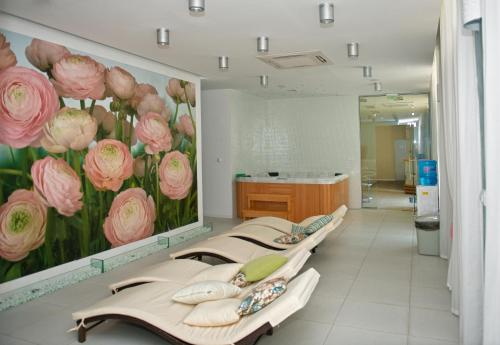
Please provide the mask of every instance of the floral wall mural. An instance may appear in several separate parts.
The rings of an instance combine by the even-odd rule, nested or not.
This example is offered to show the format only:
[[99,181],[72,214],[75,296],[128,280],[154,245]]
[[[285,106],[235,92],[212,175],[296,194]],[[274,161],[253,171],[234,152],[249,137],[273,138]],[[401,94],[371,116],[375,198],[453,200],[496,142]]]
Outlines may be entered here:
[[145,238],[198,221],[196,133],[196,97],[193,83],[102,58],[49,42],[0,29],[0,277],[3,282]]

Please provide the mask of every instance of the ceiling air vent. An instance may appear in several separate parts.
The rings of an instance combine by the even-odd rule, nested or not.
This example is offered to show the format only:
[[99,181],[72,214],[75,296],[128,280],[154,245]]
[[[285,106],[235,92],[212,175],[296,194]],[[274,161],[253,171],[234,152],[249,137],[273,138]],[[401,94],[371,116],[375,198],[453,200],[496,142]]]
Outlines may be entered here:
[[257,56],[257,58],[266,63],[278,69],[287,69],[309,67],[317,66],[328,65],[333,63],[326,55],[319,51],[313,51],[309,52],[305,52],[291,53],[283,55],[269,55]]

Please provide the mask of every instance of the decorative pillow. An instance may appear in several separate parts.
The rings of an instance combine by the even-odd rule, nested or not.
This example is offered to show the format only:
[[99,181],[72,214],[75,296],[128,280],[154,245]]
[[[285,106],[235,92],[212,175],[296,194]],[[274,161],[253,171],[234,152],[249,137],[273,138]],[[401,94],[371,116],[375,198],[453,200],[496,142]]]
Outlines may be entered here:
[[329,215],[326,215],[319,218],[313,222],[305,228],[305,234],[308,236],[319,230],[329,223],[333,220],[333,216]]
[[222,264],[209,267],[200,272],[193,277],[188,281],[188,284],[210,280],[228,282],[238,273],[241,268],[242,268],[243,264],[235,263],[231,263],[227,264]]
[[303,233],[298,233],[294,234],[286,234],[274,239],[273,241],[280,244],[296,244],[300,242],[306,238],[306,235]]
[[293,235],[301,233],[305,233],[306,229],[306,227],[296,224],[292,224],[292,228],[291,233]]
[[287,287],[287,281],[283,278],[276,278],[260,284],[249,293],[241,302],[237,311],[238,314],[243,316],[252,314],[262,309],[273,301],[285,292]]
[[242,301],[234,297],[229,299],[225,299],[214,301],[209,301],[201,303],[195,306],[183,321],[184,323],[192,326],[211,327],[230,325],[239,321],[240,316],[237,312],[239,306]]
[[287,262],[288,258],[282,255],[274,254],[269,255],[261,256],[247,263],[242,267],[240,271],[245,274],[246,280],[250,282],[253,282],[261,280],[265,278]]
[[174,301],[187,304],[197,304],[202,302],[234,297],[238,295],[242,290],[238,287],[226,282],[216,281],[205,281],[203,282],[198,282],[190,285],[176,292],[172,298]]
[[240,288],[243,288],[249,286],[247,285],[251,285],[251,282],[247,281],[245,274],[241,272],[238,272],[233,278],[230,282],[232,284]]

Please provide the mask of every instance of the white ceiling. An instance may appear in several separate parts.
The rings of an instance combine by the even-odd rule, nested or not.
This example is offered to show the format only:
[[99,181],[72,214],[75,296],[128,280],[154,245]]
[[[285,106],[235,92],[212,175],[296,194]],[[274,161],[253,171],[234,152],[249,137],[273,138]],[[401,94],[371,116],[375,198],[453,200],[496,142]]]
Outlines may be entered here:
[[[202,85],[205,89],[226,88],[240,89],[266,98],[345,94],[374,94],[372,81],[363,79],[361,66],[368,64],[373,66],[373,77],[383,83],[383,92],[421,92],[429,89],[433,52],[440,10],[440,0],[335,0],[335,24],[320,26],[318,18],[318,0],[206,0],[206,12],[202,15],[191,15],[187,8],[187,0],[4,0],[0,0],[0,10],[57,29],[164,63],[193,73],[205,78]],[[333,61],[334,65],[290,70],[277,70],[256,59],[256,36],[267,35],[270,39],[270,55],[301,51],[320,50]],[[170,29],[170,48],[162,49],[156,46],[156,27],[165,26]],[[360,43],[360,58],[351,61],[346,55],[346,44],[349,40]],[[229,55],[230,67],[228,72],[219,72],[217,59],[218,55]],[[270,86],[266,89],[259,87],[259,74],[269,74]]]

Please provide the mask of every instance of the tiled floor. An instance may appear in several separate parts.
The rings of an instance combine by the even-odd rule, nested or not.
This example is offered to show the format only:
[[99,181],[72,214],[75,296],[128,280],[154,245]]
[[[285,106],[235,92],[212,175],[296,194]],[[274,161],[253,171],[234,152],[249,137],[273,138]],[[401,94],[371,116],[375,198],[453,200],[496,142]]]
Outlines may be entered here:
[[[342,226],[323,242],[304,268],[315,267],[321,274],[321,279],[307,306],[280,325],[272,337],[264,337],[258,344],[309,345],[445,345],[458,344],[458,319],[449,313],[450,295],[445,285],[447,262],[436,257],[425,257],[417,254],[411,213],[387,210],[355,210],[348,213]],[[107,284],[140,271],[142,267],[167,259],[166,251],[148,257],[13,309],[0,313],[0,345],[76,345],[76,334],[65,331],[74,326],[70,315],[72,311],[92,303],[108,295]],[[87,344],[111,345],[116,344],[167,345],[162,339],[138,327],[118,322],[108,322],[95,328],[89,333]],[[213,220],[216,231],[222,231],[235,224],[230,220]]]

